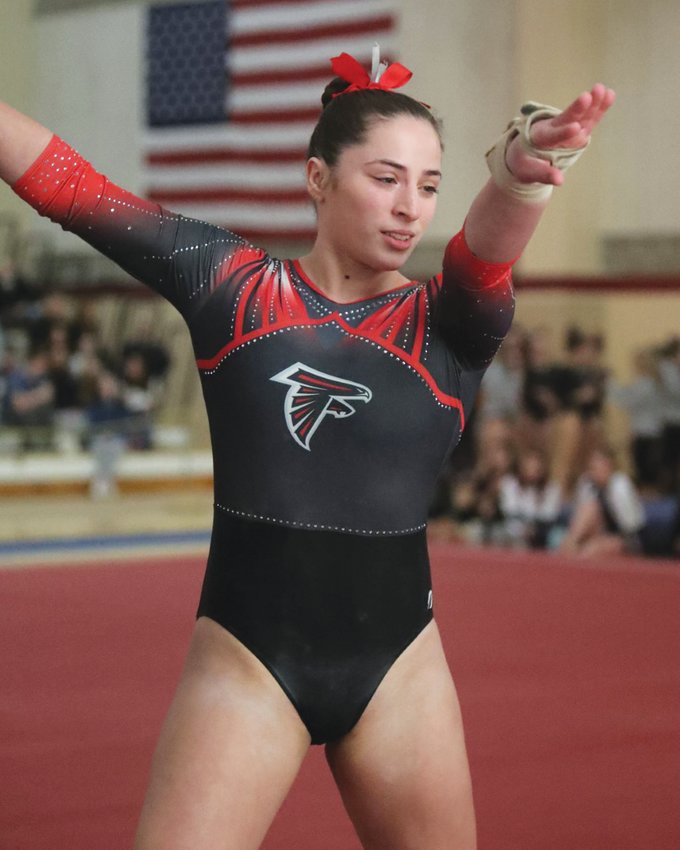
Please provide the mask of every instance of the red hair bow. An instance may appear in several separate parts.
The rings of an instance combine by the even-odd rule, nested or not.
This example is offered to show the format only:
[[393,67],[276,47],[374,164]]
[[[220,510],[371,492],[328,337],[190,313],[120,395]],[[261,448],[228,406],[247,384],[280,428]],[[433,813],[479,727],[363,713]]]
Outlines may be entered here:
[[352,56],[344,52],[331,59],[331,65],[336,75],[351,85],[342,91],[335,94],[334,97],[351,92],[369,89],[377,89],[386,91],[400,87],[406,84],[412,77],[412,72],[400,63],[394,63],[388,66],[378,75],[378,79],[372,80],[369,74],[359,62]]

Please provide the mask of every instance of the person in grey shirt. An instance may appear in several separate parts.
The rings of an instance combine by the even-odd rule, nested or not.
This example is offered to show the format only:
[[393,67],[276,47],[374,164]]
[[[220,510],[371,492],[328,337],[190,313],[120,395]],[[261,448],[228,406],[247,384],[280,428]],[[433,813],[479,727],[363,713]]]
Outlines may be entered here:
[[607,400],[624,410],[629,417],[630,448],[635,471],[635,479],[638,486],[647,489],[656,489],[660,483],[661,452],[663,425],[663,395],[656,360],[650,350],[640,350],[634,356],[636,376],[630,383],[624,385],[613,379],[609,380],[607,386]]
[[665,478],[664,484],[668,492],[677,493],[680,488],[680,338],[675,336],[666,347],[659,362],[659,375],[662,397],[663,435],[663,466]]

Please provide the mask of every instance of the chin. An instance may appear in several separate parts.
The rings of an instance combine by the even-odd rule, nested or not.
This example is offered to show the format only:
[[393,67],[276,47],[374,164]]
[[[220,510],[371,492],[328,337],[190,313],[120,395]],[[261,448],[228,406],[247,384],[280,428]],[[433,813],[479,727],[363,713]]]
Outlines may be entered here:
[[383,253],[376,259],[375,266],[380,271],[399,271],[407,261],[411,258],[415,246],[412,246],[410,250],[396,254],[391,253]]
[[410,253],[408,256],[404,257],[395,258],[394,260],[385,260],[380,263],[377,270],[382,271],[398,271],[410,257]]
[[389,260],[386,264],[386,271],[399,271],[410,259],[412,255],[413,251],[410,251],[406,254],[395,258],[390,262]]

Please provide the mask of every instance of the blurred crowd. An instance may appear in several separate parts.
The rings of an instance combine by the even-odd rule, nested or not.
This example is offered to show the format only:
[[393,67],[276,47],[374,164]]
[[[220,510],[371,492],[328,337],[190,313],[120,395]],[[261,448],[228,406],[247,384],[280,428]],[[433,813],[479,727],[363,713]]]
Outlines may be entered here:
[[153,446],[153,418],[162,394],[163,384],[170,362],[169,354],[160,343],[152,341],[151,329],[138,329],[137,335],[113,349],[104,346],[98,323],[96,300],[69,297],[59,293],[44,294],[31,288],[15,276],[0,272],[0,427],[15,448],[47,450],[75,451],[83,448],[97,450],[102,463],[127,448],[147,449]]
[[[476,542],[517,547],[559,549],[586,556],[607,553],[642,552],[677,555],[680,538],[678,511],[680,488],[680,338],[669,339],[634,354],[632,379],[624,384],[614,379],[603,365],[604,339],[575,326],[567,331],[560,356],[551,357],[550,334],[546,329],[525,330],[515,326],[484,377],[475,413],[440,483],[431,516],[449,533]],[[623,444],[612,445],[610,422],[613,407],[623,412],[627,422]]]

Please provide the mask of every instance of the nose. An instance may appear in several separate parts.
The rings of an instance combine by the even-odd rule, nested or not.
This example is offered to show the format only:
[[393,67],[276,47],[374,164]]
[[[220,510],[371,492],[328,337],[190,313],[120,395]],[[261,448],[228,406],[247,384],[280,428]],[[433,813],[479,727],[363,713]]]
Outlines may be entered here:
[[394,210],[395,214],[401,218],[411,221],[417,220],[420,216],[420,199],[418,195],[417,187],[404,184],[401,187],[395,199]]

